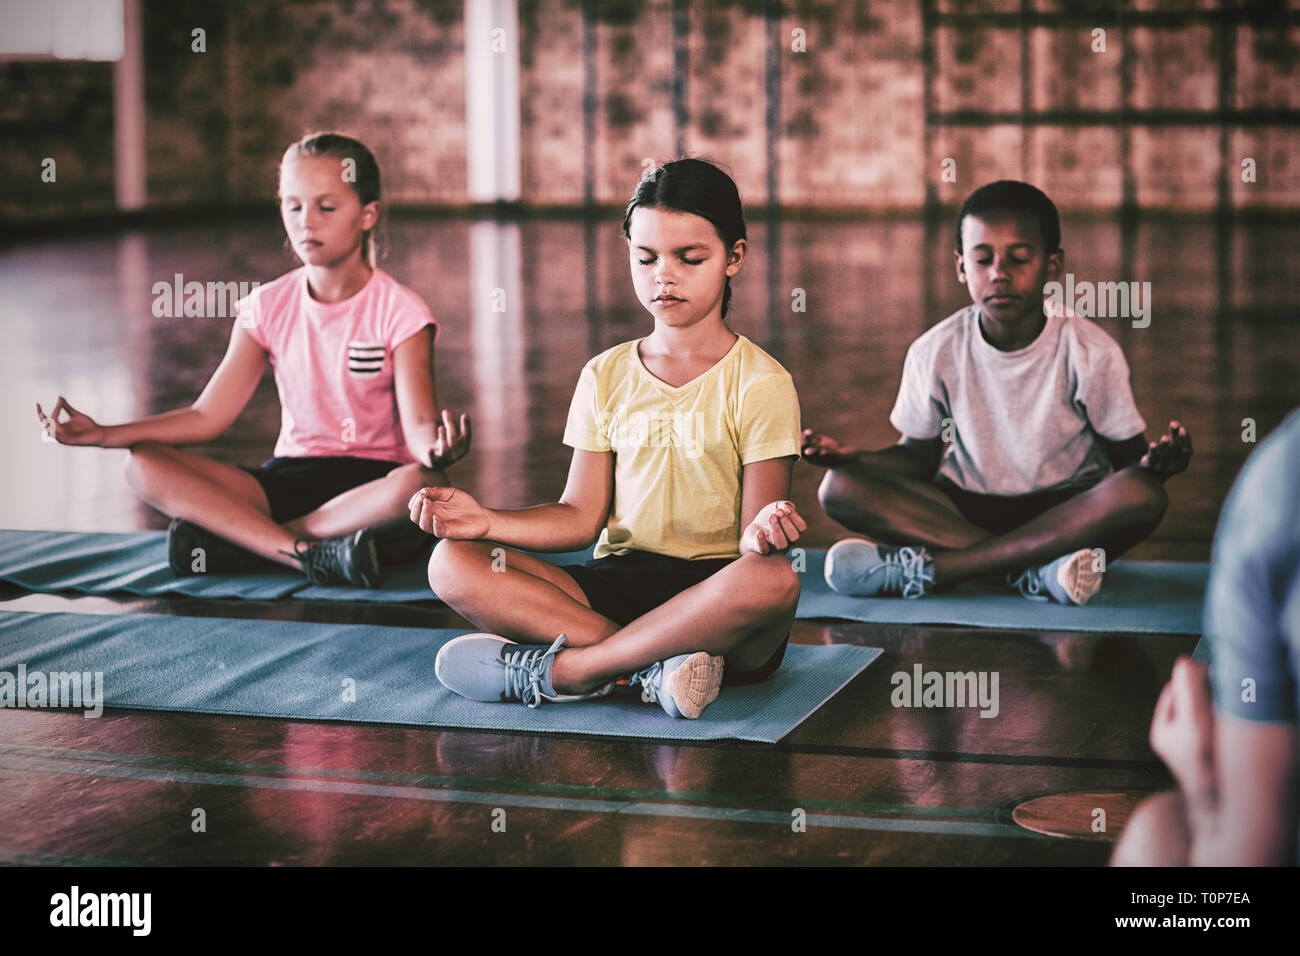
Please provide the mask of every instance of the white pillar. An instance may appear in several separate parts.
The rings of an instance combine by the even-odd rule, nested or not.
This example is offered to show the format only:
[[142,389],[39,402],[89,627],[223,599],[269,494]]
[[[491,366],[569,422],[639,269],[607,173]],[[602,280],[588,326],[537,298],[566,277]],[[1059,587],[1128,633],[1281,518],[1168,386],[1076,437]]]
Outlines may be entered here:
[[519,20],[516,0],[465,0],[465,31],[468,197],[471,202],[518,201],[521,196],[520,170],[519,41]]
[[147,202],[146,185],[145,115],[144,74],[140,0],[123,0],[124,40],[122,56],[113,65],[114,109],[114,162],[116,203],[119,210],[133,210],[143,208]]
[[503,507],[517,507],[525,505],[526,482],[516,452],[526,443],[530,417],[526,362],[529,330],[524,321],[521,234],[520,223],[482,220],[471,223],[469,234],[471,329],[470,334],[473,356],[470,371],[473,384],[475,428],[474,453],[477,471],[474,487]]

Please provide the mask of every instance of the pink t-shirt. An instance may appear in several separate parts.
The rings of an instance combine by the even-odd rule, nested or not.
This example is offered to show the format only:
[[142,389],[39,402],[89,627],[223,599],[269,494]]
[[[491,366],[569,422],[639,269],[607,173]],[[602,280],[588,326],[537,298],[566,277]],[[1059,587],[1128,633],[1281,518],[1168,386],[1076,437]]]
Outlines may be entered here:
[[308,292],[306,267],[301,267],[255,290],[238,304],[241,327],[270,355],[282,411],[281,429],[274,453],[276,457],[349,456],[411,463],[414,459],[405,444],[394,384],[393,354],[396,347],[429,324],[434,327],[435,342],[439,327],[422,299],[377,268],[366,285],[349,299],[335,303],[317,302]]

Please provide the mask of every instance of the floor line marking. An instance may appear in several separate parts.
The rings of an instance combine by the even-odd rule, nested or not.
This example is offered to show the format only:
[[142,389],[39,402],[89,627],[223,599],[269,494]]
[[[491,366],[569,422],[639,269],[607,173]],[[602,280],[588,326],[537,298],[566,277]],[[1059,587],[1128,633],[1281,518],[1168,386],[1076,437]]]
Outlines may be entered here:
[[[0,770],[82,776],[103,776],[170,783],[342,794],[386,798],[597,813],[673,817],[790,826],[794,819],[791,812],[595,799],[566,798],[406,786],[395,786],[336,780],[316,780],[187,771],[159,770],[103,764],[78,765],[47,759],[0,755]],[[939,820],[908,820],[812,813],[805,816],[806,826],[877,831],[896,831],[955,835],[1050,839],[1013,825]]]

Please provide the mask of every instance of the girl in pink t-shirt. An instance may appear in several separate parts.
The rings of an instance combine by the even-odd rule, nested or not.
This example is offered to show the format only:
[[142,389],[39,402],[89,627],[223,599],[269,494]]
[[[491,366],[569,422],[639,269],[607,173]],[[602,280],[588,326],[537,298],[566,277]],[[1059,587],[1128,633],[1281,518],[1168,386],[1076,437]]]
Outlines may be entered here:
[[[143,500],[174,518],[169,533],[169,560],[176,574],[248,570],[266,559],[304,571],[314,582],[373,587],[379,582],[377,542],[410,544],[407,501],[418,488],[448,484],[443,469],[467,454],[470,443],[469,417],[438,411],[431,363],[438,325],[421,299],[376,267],[374,231],[380,215],[380,171],[371,151],[357,140],[335,133],[312,133],[290,146],[281,162],[279,196],[286,234],[302,266],[255,291],[241,302],[226,355],[198,399],[189,407],[118,425],[101,426],[60,397],[50,417],[36,406],[43,425],[63,444],[130,448],[127,481]],[[283,416],[274,458],[255,469],[234,467],[175,447],[212,441],[233,423],[254,393],[268,359],[273,366]]]

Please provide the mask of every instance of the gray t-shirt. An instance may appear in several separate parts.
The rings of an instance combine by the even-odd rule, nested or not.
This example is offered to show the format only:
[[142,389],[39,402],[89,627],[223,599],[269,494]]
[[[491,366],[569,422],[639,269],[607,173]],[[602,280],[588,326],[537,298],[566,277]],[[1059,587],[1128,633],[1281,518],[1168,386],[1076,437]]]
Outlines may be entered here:
[[[1300,411],[1294,411],[1250,456],[1237,478],[1223,508],[1213,544],[1212,560],[1204,610],[1204,635],[1210,646],[1212,683],[1217,711],[1252,721],[1294,726],[1300,718],[1300,492],[1296,481],[1300,471]],[[1296,857],[1300,860],[1300,832],[1298,836]]]
[[1300,411],[1296,411],[1271,434],[1248,459],[1225,502],[1215,536],[1204,614],[1204,633],[1211,646],[1213,681],[1218,709],[1247,720],[1294,724],[1300,721],[1300,494],[1297,490],[1297,477],[1300,473]]
[[1022,349],[1003,353],[987,342],[979,329],[979,307],[971,304],[927,331],[909,347],[898,396],[889,421],[906,438],[951,440],[938,474],[972,493],[1007,496],[1094,483],[1111,471],[1111,462],[1096,437],[1122,442],[1146,430],[1131,390],[1128,367],[1119,345],[1094,322],[1075,316],[1049,316],[1040,336]]

